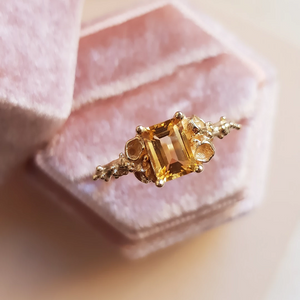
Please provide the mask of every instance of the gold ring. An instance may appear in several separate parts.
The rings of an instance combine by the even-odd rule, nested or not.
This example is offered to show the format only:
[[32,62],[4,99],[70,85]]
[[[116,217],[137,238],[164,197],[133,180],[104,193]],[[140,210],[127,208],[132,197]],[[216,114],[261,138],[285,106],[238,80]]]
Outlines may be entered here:
[[187,117],[181,112],[177,111],[173,118],[158,124],[148,127],[136,126],[136,136],[126,143],[124,153],[120,153],[119,158],[103,166],[97,166],[93,180],[102,179],[108,182],[111,177],[118,178],[131,172],[133,172],[138,180],[144,183],[154,182],[157,187],[161,187],[168,181],[175,179],[192,172],[199,173],[203,171],[203,163],[209,162],[215,153],[215,148],[212,142],[216,136],[221,139],[229,133],[231,129],[240,129],[241,125],[228,121],[225,117],[221,117],[218,123],[205,122],[197,116]]

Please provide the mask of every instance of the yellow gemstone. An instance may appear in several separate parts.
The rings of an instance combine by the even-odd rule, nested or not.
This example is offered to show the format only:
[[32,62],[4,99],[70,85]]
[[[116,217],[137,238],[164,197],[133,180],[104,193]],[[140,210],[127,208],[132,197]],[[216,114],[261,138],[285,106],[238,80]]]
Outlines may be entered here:
[[183,125],[185,118],[181,121],[175,119],[171,119],[161,123],[151,126],[147,131],[142,134],[150,159],[153,168],[156,176],[157,180],[169,181],[190,173],[195,170],[196,163],[192,152],[190,143],[186,135],[186,131]]

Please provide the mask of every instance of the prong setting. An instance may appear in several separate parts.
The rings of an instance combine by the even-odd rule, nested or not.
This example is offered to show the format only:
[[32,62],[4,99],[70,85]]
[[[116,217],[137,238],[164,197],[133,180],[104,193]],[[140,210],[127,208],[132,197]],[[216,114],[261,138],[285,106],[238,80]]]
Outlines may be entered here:
[[197,173],[201,173],[204,169],[203,165],[201,164],[197,165],[195,168],[195,172]]
[[163,187],[165,183],[165,181],[161,179],[158,179],[155,183],[156,186],[159,187]]
[[174,118],[178,120],[182,120],[185,116],[181,111],[177,111],[174,115]]
[[139,136],[140,135],[147,130],[146,129],[146,128],[140,125],[136,127],[136,132]]
[[197,116],[187,117],[179,110],[174,114],[173,118],[149,127],[137,126],[135,137],[126,142],[124,154],[120,153],[119,158],[103,166],[97,166],[93,176],[93,180],[101,179],[105,181],[109,181],[111,177],[118,178],[131,172],[133,172],[136,178],[143,183],[153,182],[158,187],[163,187],[166,182],[175,179],[192,172],[201,173],[204,169],[203,164],[209,162],[216,152],[213,144],[213,140],[216,136],[221,139],[230,133],[231,129],[240,129],[242,125],[227,120],[226,117],[221,117],[217,123],[206,122]]

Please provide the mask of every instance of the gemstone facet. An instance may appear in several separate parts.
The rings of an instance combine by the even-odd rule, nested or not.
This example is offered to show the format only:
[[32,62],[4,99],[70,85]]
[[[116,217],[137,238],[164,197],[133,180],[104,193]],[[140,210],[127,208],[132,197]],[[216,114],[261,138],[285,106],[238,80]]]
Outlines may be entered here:
[[193,155],[190,143],[187,137],[185,129],[183,125],[183,120],[171,119],[152,126],[142,134],[146,148],[150,157],[150,160],[157,179],[166,182],[190,173],[195,170],[196,162]]

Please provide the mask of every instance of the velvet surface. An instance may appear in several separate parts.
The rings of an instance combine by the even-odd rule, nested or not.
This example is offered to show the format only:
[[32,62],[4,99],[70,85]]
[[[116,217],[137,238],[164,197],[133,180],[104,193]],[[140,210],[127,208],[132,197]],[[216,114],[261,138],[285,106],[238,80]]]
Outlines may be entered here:
[[76,80],[73,107],[75,109],[88,102],[117,95],[149,82],[173,73],[178,66],[198,61],[221,54],[225,49],[219,42],[197,26],[193,21],[186,18],[175,7],[167,5],[141,15],[135,15],[135,17],[115,26],[107,26],[105,20],[97,26],[104,29],[86,35],[87,27],[82,29],[76,73]]
[[[196,16],[184,7],[167,4],[141,14],[132,12],[132,19],[125,18],[121,15],[93,24],[90,29],[84,28],[80,43],[75,85],[73,111],[63,128],[54,138],[49,145],[36,156],[36,165],[103,218],[136,243],[132,250],[140,256],[179,241],[247,211],[260,201],[263,190],[269,142],[271,128],[275,94],[274,74],[260,58],[243,46],[212,21],[201,15]],[[233,132],[222,140],[215,140],[216,155],[201,174],[192,174],[167,183],[162,190],[151,184],[141,184],[132,174],[109,182],[92,182],[91,176],[96,165],[105,163],[116,158],[123,149],[126,141],[134,136],[136,124],[148,126],[171,118],[176,110],[181,110],[188,116],[195,114],[207,121],[217,121],[222,114],[243,124],[241,132]],[[259,130],[267,123],[263,136]],[[260,168],[259,176],[254,172],[255,168]],[[178,23],[183,26],[173,26]],[[223,204],[224,199],[229,199]]]
[[[221,115],[226,115],[231,118],[236,119],[244,118],[254,110],[254,105],[257,94],[257,82],[251,72],[233,56],[226,54],[203,61],[178,68],[173,74],[122,94],[102,101],[96,101],[83,107],[79,110],[72,113],[61,132],[53,139],[45,151],[46,157],[51,164],[61,173],[72,180],[78,179],[92,175],[94,168],[97,164],[103,164],[116,158],[123,149],[126,141],[135,135],[135,128],[137,124],[148,126],[170,118],[177,110],[181,110],[188,116],[195,114],[206,120],[217,121]],[[227,99],[231,99],[232,104],[228,104]],[[236,136],[237,132],[233,132],[231,136]],[[241,135],[246,135],[246,128]],[[227,139],[233,139],[230,135]],[[65,150],[68,144],[68,151]]]
[[0,129],[0,177],[27,157],[32,154],[36,147],[49,140],[66,119],[70,113],[72,101],[79,32],[81,5],[82,0],[56,1],[40,1],[36,0],[29,3],[20,1],[1,1],[0,6],[0,117],[1,122]]

